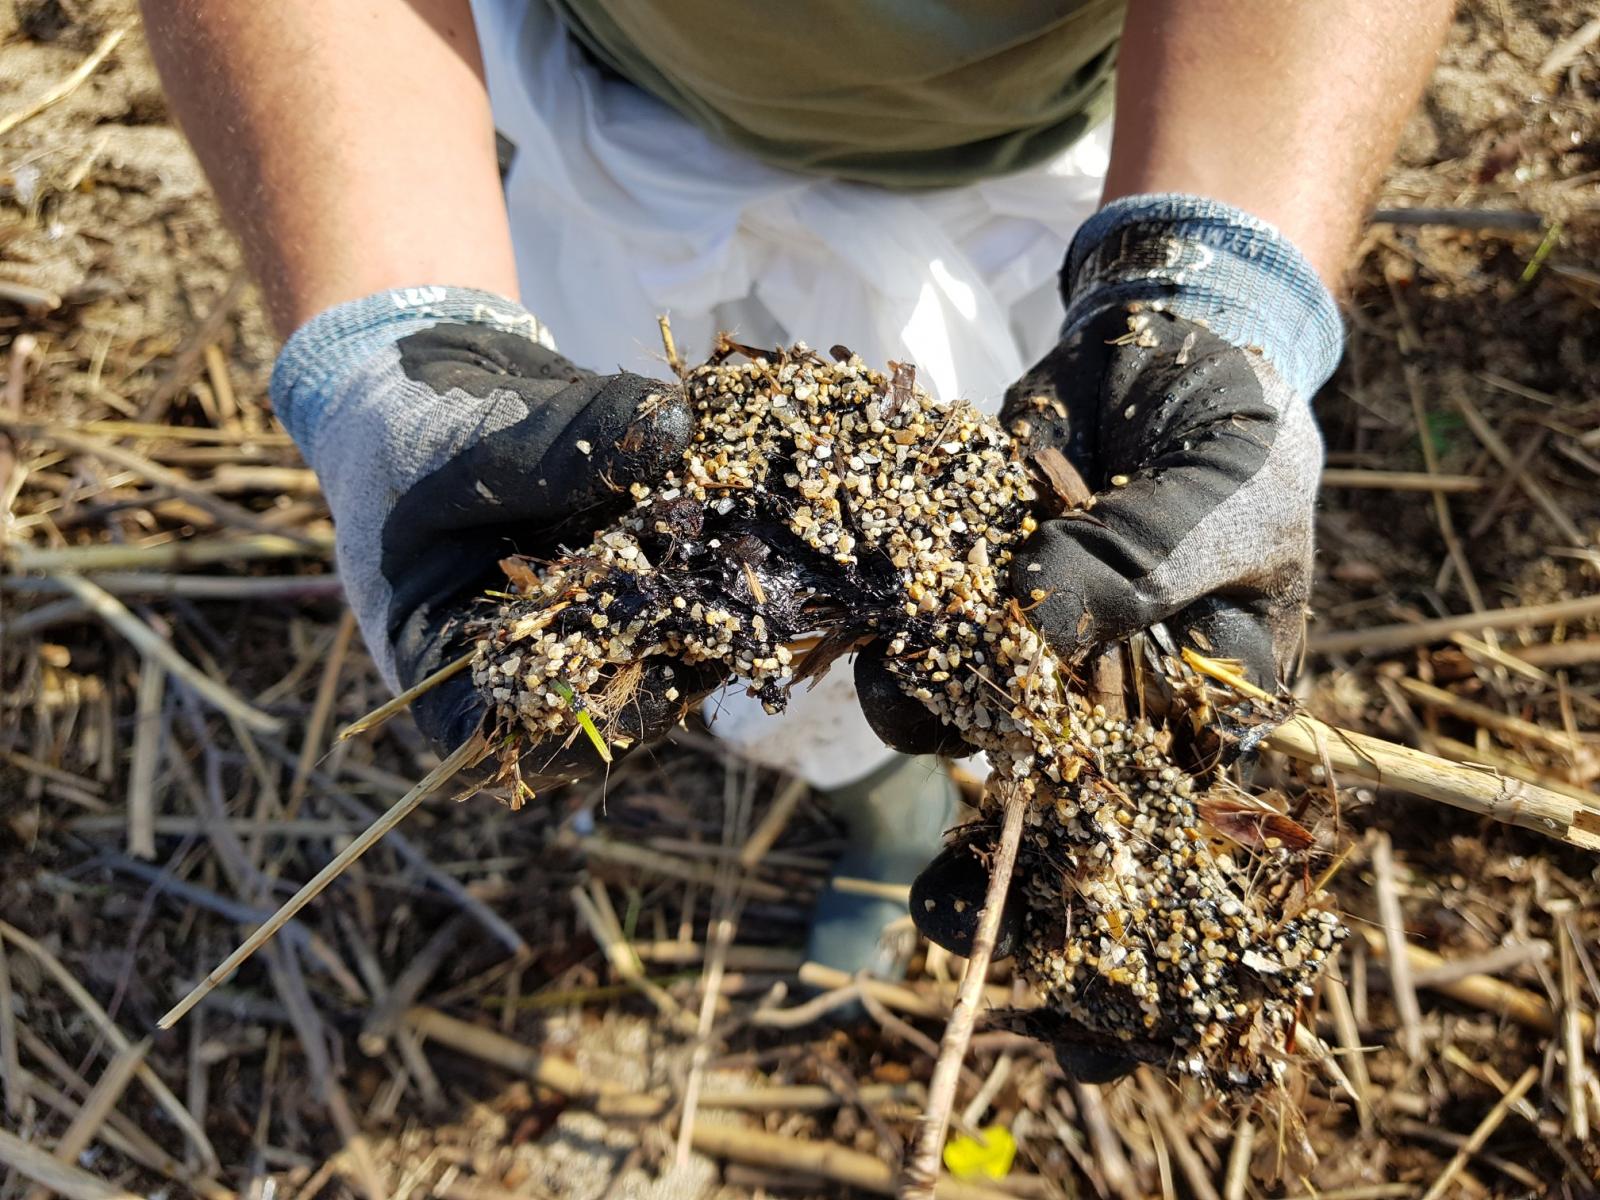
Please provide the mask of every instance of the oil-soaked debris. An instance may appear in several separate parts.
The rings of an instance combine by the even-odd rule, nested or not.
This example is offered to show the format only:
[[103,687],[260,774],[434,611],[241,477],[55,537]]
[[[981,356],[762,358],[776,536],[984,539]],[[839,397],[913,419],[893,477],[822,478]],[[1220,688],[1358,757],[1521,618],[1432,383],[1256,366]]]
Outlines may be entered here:
[[[681,466],[654,487],[634,486],[635,508],[581,551],[536,571],[514,570],[518,597],[501,607],[480,643],[473,675],[504,731],[539,739],[577,736],[580,716],[600,730],[626,705],[638,662],[653,655],[724,666],[775,713],[807,670],[801,643],[831,658],[874,639],[903,689],[987,755],[994,774],[1025,789],[1031,809],[1006,922],[1008,947],[1044,1002],[1026,1026],[1096,1079],[1148,1060],[1230,1089],[1260,1087],[1281,1078],[1304,1002],[1344,932],[1323,893],[1309,894],[1293,821],[1247,798],[1223,775],[1225,737],[1187,708],[1178,685],[1167,720],[1130,719],[1084,700],[1082,686],[1000,585],[1014,548],[1034,530],[1035,489],[1000,425],[965,402],[934,403],[900,364],[887,376],[838,348],[830,362],[803,345],[734,361],[741,350],[727,343],[714,359],[683,377],[698,429]],[[913,915],[928,935],[958,951],[976,918],[979,870],[999,826],[991,814],[955,834],[957,886],[920,890]]]

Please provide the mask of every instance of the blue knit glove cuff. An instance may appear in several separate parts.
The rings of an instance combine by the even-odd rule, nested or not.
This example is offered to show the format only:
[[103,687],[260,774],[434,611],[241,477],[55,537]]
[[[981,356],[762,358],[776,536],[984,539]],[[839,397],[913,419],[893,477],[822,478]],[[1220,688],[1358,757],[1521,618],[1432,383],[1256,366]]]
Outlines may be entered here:
[[1202,197],[1179,194],[1125,196],[1107,205],[1080,228],[1068,252],[1061,283],[1067,310],[1064,333],[1072,330],[1109,307],[1140,303],[1201,323],[1236,346],[1257,349],[1299,395],[1309,398],[1331,375],[1342,352],[1345,331],[1334,299],[1300,251],[1271,225],[1239,209]]
[[487,291],[455,287],[427,286],[384,291],[328,309],[301,326],[286,342],[277,359],[270,382],[270,395],[277,415],[306,458],[315,467],[317,436],[331,407],[351,401],[349,384],[383,352],[405,337],[443,321],[484,325],[522,334],[554,351],[555,343],[542,323],[513,300]]

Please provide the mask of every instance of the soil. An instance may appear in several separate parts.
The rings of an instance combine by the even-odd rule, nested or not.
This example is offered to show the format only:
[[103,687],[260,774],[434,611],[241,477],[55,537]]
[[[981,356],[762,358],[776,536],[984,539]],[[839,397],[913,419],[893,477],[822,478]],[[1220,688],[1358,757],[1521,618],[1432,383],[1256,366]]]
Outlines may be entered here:
[[[673,1122],[604,1119],[497,1061],[394,1021],[372,1042],[374,1011],[409,998],[636,1091],[682,1085],[693,1044],[658,1005],[698,1010],[698,962],[647,961],[666,1002],[620,987],[570,894],[576,884],[601,894],[635,944],[704,940],[720,904],[715,855],[761,821],[786,781],[725,759],[692,730],[596,787],[542,797],[519,813],[437,797],[370,855],[188,1020],[152,1042],[148,1062],[202,1124],[221,1162],[211,1170],[147,1087],[135,1083],[77,1165],[135,1194],[347,1196],[838,1194],[810,1172],[696,1159],[674,1172]],[[1455,210],[1442,224],[1373,223],[1353,260],[1346,362],[1317,403],[1335,470],[1437,472],[1479,481],[1436,504],[1430,492],[1335,485],[1322,496],[1314,634],[1595,594],[1600,554],[1600,32],[1574,0],[1474,0],[1464,6],[1378,206]],[[140,654],[57,592],[29,591],[15,569],[0,579],[0,919],[37,942],[135,1039],[260,918],[435,762],[406,718],[330,749],[332,731],[382,702],[384,693],[315,555],[175,568],[257,588],[244,600],[126,592],[132,611],[284,730],[252,733],[168,687],[140,712]],[[20,110],[123,24],[132,28],[102,67],[63,100],[0,136],[0,417],[61,425],[138,453],[294,532],[326,539],[327,518],[263,401],[274,346],[204,182],[163,103],[131,0],[15,0],[0,7],[0,116]],[[1455,1180],[1452,1196],[1592,1195],[1600,1151],[1577,1134],[1574,1096],[1600,1119],[1594,1074],[1569,1043],[1425,986],[1416,1059],[1378,957],[1352,951],[1344,964],[1378,1121],[1366,1130],[1344,1088],[1309,1064],[1285,1103],[1254,1111],[1249,1197],[1353,1187],[1427,1189],[1510,1083],[1533,1067],[1532,1120],[1514,1111]],[[1376,836],[1393,843],[1394,887],[1409,940],[1572,1011],[1600,1006],[1600,878],[1594,857],[1531,833],[1371,788],[1340,788],[1341,839],[1355,847],[1332,885],[1357,932],[1379,921]],[[1591,798],[1600,772],[1600,656],[1547,650],[1600,635],[1590,618],[1369,655],[1312,652],[1300,692],[1319,717],[1437,752],[1476,752]],[[980,1033],[971,1065],[981,1079],[1007,1061],[989,1113],[1019,1140],[1018,1172],[1045,1196],[1223,1193],[1238,1113],[1195,1090],[1175,1091],[1149,1074],[1104,1090],[1064,1084],[1054,1060],[1005,1032]],[[851,1103],[860,1086],[925,1083],[942,1020],[876,1012],[788,1029],[758,1017],[800,997],[791,960],[730,963],[729,999],[705,1087],[821,1084],[847,1098],[835,1108],[707,1115],[892,1160],[917,1107]],[[0,439],[1,542],[14,568],[23,552],[121,544],[146,575],[174,540],[222,536],[222,520],[188,494],[51,439],[48,429]],[[0,1126],[49,1151],[116,1050],[34,954],[9,940],[0,959]],[[807,902],[841,843],[837,823],[805,796],[737,912],[737,945],[750,951],[799,945]],[[130,793],[154,783],[155,858],[129,852]],[[918,951],[912,982],[932,996],[950,965]],[[1319,781],[1268,761],[1262,778],[1300,796]],[[1507,471],[1471,424],[1477,413],[1520,460]],[[167,422],[191,434],[158,438],[112,422]],[[239,467],[289,470],[246,486],[223,476]],[[0,1199],[24,1189],[0,1147]],[[1483,211],[1533,214],[1519,227],[1483,226]],[[1328,1010],[1306,1014],[1324,1041],[1338,1044]],[[1418,700],[1417,683],[1445,689],[1455,706]]]

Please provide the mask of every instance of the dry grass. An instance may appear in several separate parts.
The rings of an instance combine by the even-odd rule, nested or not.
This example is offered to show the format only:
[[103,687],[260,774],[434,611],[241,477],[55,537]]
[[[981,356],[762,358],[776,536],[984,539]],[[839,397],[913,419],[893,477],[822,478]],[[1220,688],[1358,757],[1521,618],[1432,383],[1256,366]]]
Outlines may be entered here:
[[[159,108],[137,30],[80,81],[71,75],[130,14],[124,0],[108,0],[48,42],[17,36],[0,51],[4,171],[0,431],[0,824],[0,1198],[43,1184],[63,1195],[508,1196],[887,1191],[923,1106],[960,965],[919,949],[904,985],[839,978],[795,962],[807,905],[840,842],[803,787],[730,761],[698,734],[615,768],[606,787],[550,796],[514,815],[485,799],[430,798],[172,1030],[144,1043],[158,1016],[435,764],[403,716],[343,741],[332,734],[387,698],[341,614],[325,510],[260,399],[270,347],[229,245]],[[1589,813],[1600,809],[1600,549],[1600,311],[1596,30],[1580,5],[1490,0],[1469,7],[1388,186],[1383,206],[1438,209],[1427,224],[1375,223],[1359,253],[1348,363],[1320,403],[1331,450],[1307,704],[1331,723],[1526,783]],[[979,1025],[953,1101],[960,1123],[1005,1123],[1020,1145],[1011,1176],[950,1189],[951,1196],[1351,1196],[1592,1194],[1599,1115],[1600,881],[1592,852],[1361,781],[1313,738],[1302,763],[1270,755],[1261,779],[1339,810],[1316,858],[1357,929],[1323,1003],[1308,1009],[1293,1101],[1238,1110],[1148,1074],[1107,1089],[1067,1084],[1039,1045]],[[31,30],[86,6],[24,3]],[[983,993],[990,1006],[1013,998],[1003,963]],[[56,82],[74,85],[49,108],[26,112]]]

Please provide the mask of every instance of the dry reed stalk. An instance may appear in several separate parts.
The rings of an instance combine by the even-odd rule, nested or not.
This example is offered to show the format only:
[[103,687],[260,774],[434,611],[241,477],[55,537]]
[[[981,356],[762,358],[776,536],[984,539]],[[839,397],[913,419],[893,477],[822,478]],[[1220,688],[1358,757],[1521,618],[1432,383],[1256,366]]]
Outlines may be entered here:
[[241,945],[158,1021],[158,1029],[168,1029],[272,937],[274,933],[350,865],[407,816],[429,795],[463,770],[482,760],[489,753],[486,742],[480,733],[465,742],[448,756],[408,793],[399,800],[302,887]]
[[1225,1173],[1223,1193],[1224,1200],[1245,1200],[1247,1187],[1250,1180],[1250,1165],[1255,1139],[1256,1128],[1252,1109],[1246,1107],[1236,1122]]
[[116,1187],[74,1166],[60,1162],[49,1154],[7,1130],[0,1129],[0,1161],[22,1176],[70,1200],[142,1200],[138,1196]]
[[1401,689],[1426,705],[1509,737],[1528,741],[1559,752],[1575,756],[1592,755],[1592,751],[1566,732],[1547,729],[1537,723],[1503,713],[1484,705],[1463,699],[1450,692],[1414,678],[1405,677],[1397,681]]
[[1568,1110],[1566,1131],[1569,1137],[1579,1145],[1587,1144],[1589,1137],[1589,1106],[1584,1085],[1590,1070],[1585,1053],[1580,995],[1574,938],[1567,920],[1557,917],[1561,1006],[1562,1041],[1565,1054],[1565,1080]]
[[1454,739],[1440,736],[1426,736],[1425,743],[1431,751],[1454,762],[1469,763],[1491,768],[1509,777],[1548,790],[1573,802],[1579,812],[1600,808],[1600,798],[1595,793],[1548,774],[1493,747],[1483,749]]
[[[908,1015],[925,1018],[940,1018],[949,1016],[954,1000],[955,987],[947,984],[922,983],[917,986],[890,983],[868,978],[863,981],[866,990],[885,1006]],[[854,977],[846,972],[807,961],[798,969],[797,978],[805,985],[820,988],[839,988],[851,983]],[[984,989],[983,997],[986,1003],[995,1007],[1003,1007],[1013,1004],[1012,988],[1006,986],[992,985]],[[1015,1001],[1016,1006],[1027,1007],[1032,1001],[1029,996]]]
[[1476,437],[1505,470],[1513,474],[1524,493],[1544,514],[1571,545],[1581,547],[1590,546],[1590,541],[1565,510],[1561,508],[1547,490],[1523,468],[1519,469],[1513,453],[1475,404],[1458,388],[1451,394],[1456,407]]
[[[577,845],[589,859],[714,888],[718,872],[716,866],[708,863],[694,862],[639,846],[599,836],[588,836],[577,839]],[[744,884],[747,896],[752,899],[776,902],[791,902],[794,897],[792,889],[761,880],[749,879]]]
[[[29,421],[0,413],[0,427],[14,435],[53,442],[76,453],[88,455],[112,463],[204,511],[222,525],[261,534],[278,533],[260,516],[248,509],[221,499],[213,493],[192,483],[188,477],[123,447],[54,426]],[[305,535],[295,531],[280,534],[306,548],[313,548],[314,542]]]
[[1097,1085],[1072,1082],[1070,1086],[1085,1129],[1088,1133],[1094,1156],[1109,1189],[1120,1197],[1141,1197],[1145,1194],[1138,1184],[1136,1170],[1129,1158],[1118,1128],[1107,1111],[1101,1088]]
[[1537,1066],[1530,1066],[1516,1082],[1501,1097],[1480,1122],[1424,1195],[1422,1200],[1440,1200],[1471,1158],[1479,1151],[1519,1100],[1528,1092],[1539,1077],[1540,1071]]
[[1199,1154],[1162,1089],[1170,1085],[1169,1080],[1143,1067],[1138,1073],[1140,1087],[1146,1103],[1155,1116],[1156,1122],[1176,1161],[1191,1194],[1198,1200],[1222,1200],[1211,1180],[1211,1172]]
[[1420,491],[1442,492],[1452,494],[1468,494],[1484,491],[1488,485],[1486,479],[1473,475],[1431,474],[1424,472],[1327,468],[1322,472],[1321,483],[1322,488],[1353,488],[1386,490],[1407,492]]
[[[732,857],[741,842],[750,842],[748,824],[756,777],[754,771],[740,772],[732,759],[725,762],[723,795],[722,847],[730,855],[719,862],[708,931],[708,949],[702,973],[702,1000],[694,1033],[695,1041],[681,1102],[674,1166],[681,1168],[687,1166],[691,1151],[689,1135],[694,1126],[712,1043],[713,1028],[729,950],[744,903],[744,885],[748,880],[749,868],[744,865],[743,855]],[[670,356],[676,356],[664,318],[662,328]]]
[[[1540,1033],[1555,1034],[1559,1028],[1556,1015],[1545,998],[1531,991],[1483,974],[1454,978],[1445,969],[1450,961],[1420,946],[1406,944],[1404,950],[1410,969],[1422,976],[1441,980],[1429,983],[1428,988],[1470,1007],[1499,1015]],[[1381,931],[1367,927],[1360,927],[1368,952],[1387,965],[1389,952],[1387,941]],[[1593,1036],[1594,1024],[1588,1013],[1581,1013],[1580,1024],[1585,1037]]]
[[[35,939],[0,919],[0,936],[31,957],[62,989],[113,1047],[120,1052],[128,1051],[132,1043],[101,1006],[59,959]],[[216,1170],[221,1164],[202,1127],[160,1077],[144,1062],[135,1065],[136,1076],[199,1152],[207,1170]]]
[[470,667],[476,652],[468,652],[437,670],[411,687],[399,693],[375,709],[340,730],[334,738],[335,745],[340,744],[352,737],[375,728],[409,707],[417,698]]
[[357,628],[354,610],[347,608],[342,611],[333,642],[320,677],[311,712],[306,722],[300,753],[296,762],[289,790],[283,806],[283,816],[292,819],[298,815],[306,793],[311,772],[321,752],[323,735],[337,697],[338,684]]
[[[693,1034],[693,1021],[675,1000],[646,976],[626,940],[613,912],[602,910],[595,898],[580,885],[576,885],[569,891],[569,897],[584,924],[618,977],[649,1000],[668,1023],[680,1033]],[[598,881],[590,880],[591,887],[599,886]],[[611,908],[607,899],[606,910]]]
[[142,659],[135,700],[135,733],[127,796],[127,845],[130,856],[151,861],[156,857],[155,833],[156,776],[160,760],[163,735],[162,706],[165,693],[166,670],[156,659],[146,656]]
[[1342,773],[1539,832],[1585,849],[1600,850],[1600,814],[1555,791],[1508,777],[1492,769],[1466,766],[1362,734],[1330,726],[1302,713],[1279,725],[1264,741],[1268,747],[1306,764],[1322,765],[1324,752],[1332,766]]
[[[1464,546],[1456,530],[1446,493],[1438,489],[1430,489],[1437,527],[1447,549],[1448,561],[1460,576],[1463,589],[1473,610],[1479,613],[1486,611],[1486,604],[1465,552]],[[1431,436],[1421,382],[1416,364],[1402,349],[1401,368],[1411,402],[1416,438],[1421,450],[1426,473],[1432,476],[1439,475],[1438,453]],[[1441,569],[1439,589],[1443,590],[1445,571]],[[1488,639],[1494,641],[1492,632]]]
[[1407,956],[1403,916],[1399,901],[1390,839],[1387,833],[1380,831],[1372,839],[1371,858],[1374,873],[1377,904],[1388,953],[1391,987],[1402,1028],[1402,1044],[1408,1058],[1415,1062],[1423,1055],[1422,1014],[1410,973],[1410,960]]
[[930,1083],[928,1105],[917,1130],[913,1149],[904,1164],[894,1193],[902,1200],[926,1200],[934,1194],[944,1142],[958,1083],[984,989],[1018,851],[1027,807],[1027,796],[1003,784],[996,794],[1003,812],[1002,828],[991,863],[985,900],[963,978],[943,1036],[940,1051]]
[[16,573],[37,572],[58,576],[63,572],[91,573],[109,570],[147,571],[231,562],[256,561],[289,558],[330,558],[334,547],[331,533],[312,535],[305,539],[293,539],[274,532],[244,537],[210,536],[163,542],[146,546],[113,544],[57,547],[12,544],[5,549],[5,562]]
[[1551,950],[1549,942],[1535,940],[1505,945],[1483,954],[1449,961],[1437,969],[1413,971],[1413,982],[1419,988],[1437,988],[1474,975],[1496,975],[1528,963],[1538,963],[1549,957]]
[[[735,945],[728,946],[725,963],[728,970],[743,971],[793,973],[804,963],[803,951],[781,947]],[[707,949],[698,943],[665,940],[632,943],[632,948],[641,961],[659,965],[694,965],[703,961]]]
[[5,136],[22,124],[68,97],[90,78],[133,28],[131,24],[119,25],[103,36],[91,52],[66,76],[50,86],[25,106],[0,118],[0,137]]
[[795,776],[786,781],[779,790],[759,823],[739,851],[738,861],[745,870],[752,870],[759,865],[781,835],[799,804],[809,791],[809,785],[803,777]]
[[[237,1194],[211,1178],[193,1173],[166,1152],[127,1118],[112,1109],[107,1115],[107,1121],[97,1133],[98,1139],[132,1161],[170,1180],[180,1183],[203,1200],[237,1200]],[[81,1107],[65,1093],[35,1076],[28,1079],[28,1094],[70,1121]]]
[[1514,607],[1349,631],[1330,631],[1311,634],[1307,644],[1308,653],[1326,655],[1346,653],[1377,654],[1407,649],[1448,637],[1451,633],[1547,626],[1600,615],[1600,593],[1571,599],[1535,605]]
[[[802,1140],[740,1126],[700,1124],[695,1125],[690,1140],[694,1149],[720,1159],[756,1165],[773,1166],[815,1174],[840,1184],[883,1195],[897,1194],[893,1169],[876,1157],[832,1143]],[[938,1200],[1016,1200],[1013,1194],[998,1188],[960,1181],[947,1177],[938,1178],[928,1191]]]
[[1600,661],[1600,635],[1516,647],[1514,653],[1520,659],[1540,668],[1557,668],[1587,665]]
[[272,733],[282,729],[281,720],[257,709],[228,688],[180,656],[165,639],[118,600],[83,576],[64,572],[55,576],[74,596],[148,658],[158,662],[165,671],[212,706],[238,719],[252,729]]
[[1359,1029],[1348,992],[1342,980],[1329,973],[1324,976],[1323,988],[1340,1046],[1344,1056],[1344,1067],[1356,1096],[1358,1119],[1362,1134],[1370,1136],[1375,1128],[1372,1098],[1372,1086],[1359,1033]]
[[[67,1166],[73,1165],[95,1137],[143,1062],[151,1047],[151,1039],[146,1038],[118,1052],[109,1062],[51,1152],[57,1160]],[[47,1200],[50,1189],[37,1184],[26,1193],[26,1200]]]
[[9,962],[4,940],[0,937],[0,1088],[3,1092],[5,1114],[14,1119],[21,1118],[25,1093],[25,1077],[21,1067],[18,1049],[16,1008],[12,990]]

